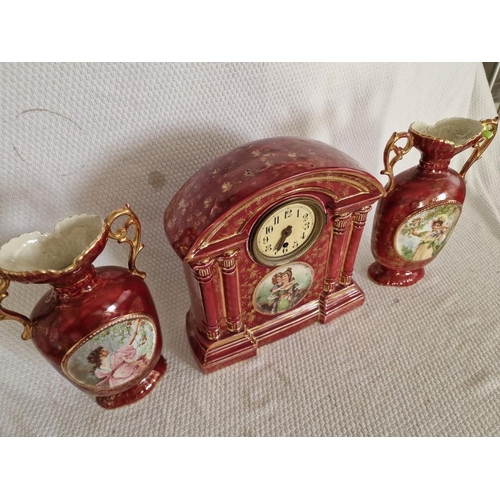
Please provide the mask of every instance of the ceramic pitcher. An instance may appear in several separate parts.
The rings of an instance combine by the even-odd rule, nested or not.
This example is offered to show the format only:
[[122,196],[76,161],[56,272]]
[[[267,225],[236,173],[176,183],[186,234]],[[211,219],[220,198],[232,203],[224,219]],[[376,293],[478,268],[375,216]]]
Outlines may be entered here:
[[[0,248],[0,319],[18,320],[24,327],[22,339],[32,339],[36,347],[55,369],[81,390],[96,397],[97,402],[104,408],[115,408],[137,401],[150,393],[166,371],[166,362],[162,354],[162,335],[153,299],[144,280],[145,274],[135,268],[136,257],[143,247],[140,241],[140,222],[128,205],[113,212],[104,220],[97,216],[83,214],[67,218],[57,224],[54,232],[49,234],[29,233],[13,239]],[[6,297],[10,281],[31,284],[43,283],[51,285],[51,289],[36,304],[30,318],[18,313],[4,308],[1,303]],[[131,245],[128,268],[114,266],[94,267],[93,262],[103,250],[109,238]],[[124,224],[116,230],[112,228],[114,221],[126,217]]]
[[[436,257],[448,240],[459,218],[466,193],[465,175],[474,162],[478,161],[495,136],[498,123],[498,118],[479,121],[466,118],[447,118],[431,126],[421,122],[413,122],[407,132],[393,134],[386,146],[384,153],[385,170],[380,172],[389,176],[389,182],[386,188],[387,195],[380,201],[376,212],[371,245],[376,262],[370,265],[368,273],[371,279],[380,285],[407,286],[414,284],[424,276],[424,267]],[[393,170],[395,165],[413,146],[421,152],[420,162],[415,166],[395,176]],[[472,153],[459,172],[448,167],[454,155],[471,148]],[[401,139],[407,140],[403,147],[395,144]]]

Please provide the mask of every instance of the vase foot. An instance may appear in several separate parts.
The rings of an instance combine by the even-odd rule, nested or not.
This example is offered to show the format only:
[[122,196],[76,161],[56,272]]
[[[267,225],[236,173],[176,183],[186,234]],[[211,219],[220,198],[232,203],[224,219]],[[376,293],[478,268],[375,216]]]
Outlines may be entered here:
[[117,394],[109,396],[100,396],[96,397],[97,404],[106,409],[113,409],[133,403],[140,400],[149,394],[163,376],[167,370],[167,363],[164,357],[160,356],[159,360],[152,371],[136,385],[127,390]]
[[420,268],[412,271],[400,271],[387,268],[376,262],[373,262],[368,269],[368,275],[371,280],[380,285],[387,286],[409,286],[420,280],[425,274],[424,268]]

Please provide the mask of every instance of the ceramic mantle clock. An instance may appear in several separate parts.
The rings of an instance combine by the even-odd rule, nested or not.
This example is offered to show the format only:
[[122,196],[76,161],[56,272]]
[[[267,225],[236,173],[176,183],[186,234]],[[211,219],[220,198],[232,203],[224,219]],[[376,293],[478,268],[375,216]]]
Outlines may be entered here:
[[175,196],[167,208],[164,220],[167,237],[178,256],[183,260],[192,304],[187,314],[187,331],[192,350],[203,371],[207,373],[255,355],[258,347],[286,336],[316,321],[326,322],[364,303],[364,294],[352,278],[353,266],[367,215],[372,205],[385,194],[382,185],[347,155],[321,142],[289,137],[278,137],[257,141],[237,148],[208,164],[191,177]]

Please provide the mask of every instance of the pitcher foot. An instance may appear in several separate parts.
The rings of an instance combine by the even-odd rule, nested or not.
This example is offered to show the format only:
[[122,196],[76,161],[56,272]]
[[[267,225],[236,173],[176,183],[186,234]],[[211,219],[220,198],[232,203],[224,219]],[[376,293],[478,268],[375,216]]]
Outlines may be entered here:
[[127,390],[115,395],[107,396],[102,396],[96,397],[97,404],[106,409],[113,409],[133,403],[140,400],[150,393],[165,373],[167,369],[167,363],[164,357],[160,356],[159,360],[152,371],[136,385]]
[[425,274],[424,268],[420,268],[412,271],[395,270],[387,268],[376,262],[373,262],[368,269],[368,275],[371,280],[380,285],[387,286],[409,286],[420,280]]

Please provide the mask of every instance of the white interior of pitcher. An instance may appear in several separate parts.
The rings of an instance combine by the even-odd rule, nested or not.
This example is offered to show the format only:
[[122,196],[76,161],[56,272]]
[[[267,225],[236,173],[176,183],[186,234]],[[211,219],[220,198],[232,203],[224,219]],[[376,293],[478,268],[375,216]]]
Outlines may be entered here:
[[411,125],[411,129],[421,135],[435,138],[445,140],[452,143],[457,146],[463,145],[482,133],[483,127],[479,121],[466,118],[448,118],[438,122],[434,125],[428,125],[422,122],[415,122]]
[[71,266],[76,259],[90,248],[100,237],[105,227],[103,220],[97,216],[83,214],[66,218],[56,225],[54,232],[45,234],[37,232],[22,235],[9,241],[0,248],[0,267],[8,271],[20,272],[35,271],[61,271]]

